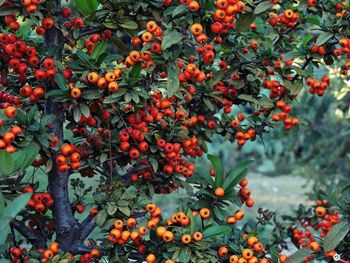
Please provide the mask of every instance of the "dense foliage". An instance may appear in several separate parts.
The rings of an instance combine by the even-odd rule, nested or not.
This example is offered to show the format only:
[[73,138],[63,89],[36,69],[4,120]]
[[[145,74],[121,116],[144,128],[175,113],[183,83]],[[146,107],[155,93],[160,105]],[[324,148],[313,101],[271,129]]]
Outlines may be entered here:
[[[248,141],[254,141],[276,126],[281,126],[287,131],[302,122],[295,114],[291,105],[305,86],[311,96],[323,96],[332,86],[329,75],[316,76],[315,69],[325,64],[345,82],[348,76],[350,50],[348,2],[317,0],[299,1],[208,0],[194,1],[149,0],[145,1],[95,0],[76,1],[2,0],[0,4],[1,25],[0,42],[0,130],[1,220],[3,256],[15,262],[28,261],[76,261],[85,262],[98,261],[100,257],[113,262],[237,262],[286,262],[287,256],[280,253],[285,244],[281,237],[263,245],[256,236],[256,227],[234,227],[245,214],[237,207],[254,205],[245,175],[250,161],[243,161],[226,174],[219,158],[208,155],[213,167],[210,171],[203,171],[193,163],[195,158],[207,152],[207,145],[215,134],[242,147]],[[185,188],[189,197],[180,200],[179,212],[169,218],[162,217],[162,211],[151,201],[155,193],[167,194],[179,188]],[[319,242],[308,242],[301,255],[306,257],[320,249]],[[273,219],[274,213],[261,210],[257,226]],[[331,251],[340,243],[331,238],[333,245],[326,246]],[[349,225],[344,215],[343,225]],[[298,254],[293,260],[298,263]]]

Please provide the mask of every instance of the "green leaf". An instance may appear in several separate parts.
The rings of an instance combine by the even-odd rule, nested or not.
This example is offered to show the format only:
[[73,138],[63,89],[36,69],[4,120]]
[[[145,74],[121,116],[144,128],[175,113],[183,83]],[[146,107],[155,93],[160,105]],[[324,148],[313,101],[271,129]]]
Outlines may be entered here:
[[211,226],[203,231],[203,238],[212,238],[218,236],[222,236],[227,234],[231,232],[231,227],[227,226]]
[[124,214],[124,215],[129,216],[131,215],[131,211],[129,207],[118,207],[118,210]]
[[187,212],[187,215],[190,219],[190,226],[189,224],[190,235],[193,235],[195,228],[195,223],[192,211],[190,208]]
[[63,75],[59,73],[57,74],[56,75],[56,82],[60,89],[64,91],[65,91],[69,90],[69,87],[67,81],[63,76]]
[[212,164],[213,167],[215,171],[215,179],[216,187],[221,187],[223,182],[224,176],[224,169],[223,164],[221,159],[217,157],[212,155],[208,155],[208,158]]
[[271,258],[273,262],[274,263],[278,263],[279,261],[278,255],[279,256],[278,248],[277,246],[273,246],[270,250]]
[[302,263],[306,257],[307,257],[312,254],[312,250],[309,248],[304,248],[302,249],[301,249],[296,252],[289,257],[288,256],[287,263]]
[[75,108],[73,112],[73,117],[75,122],[78,123],[80,120],[82,116],[80,109],[81,108]]
[[134,30],[138,28],[138,24],[136,22],[129,20],[131,21],[125,21],[120,24],[120,26],[126,29]]
[[133,67],[129,74],[129,77],[133,83],[137,82],[140,79],[141,75],[142,66],[140,62],[137,62]]
[[214,105],[210,102],[211,101],[206,98],[204,98],[203,101],[209,110],[214,111],[215,109]]
[[0,219],[3,214],[5,207],[5,200],[1,192],[0,193]]
[[73,2],[76,8],[85,16],[87,16],[91,14],[97,10],[99,6],[99,4],[98,0],[74,0]]
[[209,80],[208,85],[209,87],[213,87],[220,81],[224,78],[225,74],[225,72],[223,71],[218,71],[220,72],[215,72],[213,77]]
[[89,117],[90,115],[90,110],[88,106],[84,103],[82,103],[79,105],[81,113],[86,117]]
[[287,61],[293,59],[294,59],[303,55],[303,53],[295,51],[291,51],[289,52],[288,52],[284,55],[283,60],[283,61]]
[[108,202],[107,205],[107,211],[108,215],[112,216],[116,213],[117,209],[117,205],[116,207],[115,203]]
[[26,114],[22,109],[18,108],[17,109],[17,113],[15,117],[15,120],[21,125],[25,125],[27,122]]
[[237,26],[235,27],[237,32],[240,33],[249,31],[250,27],[254,20],[254,14],[250,12],[251,13],[246,12],[248,13],[244,13],[239,16],[235,24]]
[[26,152],[22,150],[19,150],[17,151],[13,153],[12,152],[12,157],[14,161],[14,170],[18,170],[18,169],[22,164],[25,161],[26,157]]
[[84,52],[80,50],[79,49],[76,53],[80,60],[85,63],[92,67],[94,66],[93,59],[93,58],[89,56],[89,55]]
[[101,210],[100,210],[98,214],[96,216],[96,222],[97,226],[102,227],[106,221],[107,219],[108,214],[107,213],[105,209]]
[[260,3],[255,7],[254,12],[255,14],[259,14],[267,10],[272,7],[272,5],[269,1],[265,1]]
[[178,90],[180,86],[180,83],[178,75],[178,68],[176,64],[177,63],[172,63],[168,66],[167,73],[167,89],[168,97],[172,97]]
[[333,33],[327,32],[322,32],[318,37],[316,41],[316,45],[319,46],[320,46],[326,43],[327,41],[333,37]]
[[336,248],[337,246],[344,238],[350,230],[350,223],[346,221],[343,221],[333,226],[325,238],[323,247],[325,252],[328,252]]
[[103,41],[105,42],[100,42],[96,44],[93,52],[91,55],[92,58],[97,59],[104,53],[105,53],[108,47],[108,42],[107,42]]
[[103,22],[102,25],[109,29],[117,29],[118,27],[118,25],[114,23],[110,22]]
[[176,31],[172,31],[165,33],[165,34],[162,41],[162,49],[163,51],[180,42],[181,42],[183,35],[180,33]]
[[18,9],[9,7],[2,7],[0,10],[0,16],[4,16],[14,14],[18,11]]
[[31,197],[31,193],[26,193],[17,197],[11,202],[6,206],[1,217],[0,218],[0,233],[1,231],[0,240],[0,245],[4,244],[7,238],[8,232],[9,234],[10,229],[9,225],[11,220],[24,208]]
[[228,174],[223,184],[224,191],[229,190],[232,188],[242,180],[246,174],[247,170],[248,172],[248,167],[255,161],[253,160],[245,160],[243,161],[238,163]]
[[188,10],[188,6],[186,5],[178,5],[174,10],[172,14],[172,18],[174,18],[179,15],[182,14],[183,14]]
[[238,96],[238,100],[239,99],[246,101],[251,102],[255,104],[258,104],[258,102],[256,98],[255,98],[251,95],[242,94]]
[[194,216],[194,231],[197,231],[202,232],[202,220],[199,214],[198,214]]
[[3,173],[4,175],[8,175],[14,172],[14,161],[10,153],[7,152],[3,150],[1,150],[0,153],[0,169]]
[[40,149],[37,145],[33,144],[31,144],[31,146],[26,149],[25,148],[25,153],[26,157],[24,161],[19,168],[19,170],[23,171],[33,163],[33,162],[36,158],[39,153]]
[[[196,168],[195,173],[199,175],[198,176],[202,177],[209,185],[214,186],[215,186],[215,183],[213,179],[209,174],[209,172],[208,172],[201,167],[197,167],[199,168]],[[201,184],[200,182],[197,183]]]

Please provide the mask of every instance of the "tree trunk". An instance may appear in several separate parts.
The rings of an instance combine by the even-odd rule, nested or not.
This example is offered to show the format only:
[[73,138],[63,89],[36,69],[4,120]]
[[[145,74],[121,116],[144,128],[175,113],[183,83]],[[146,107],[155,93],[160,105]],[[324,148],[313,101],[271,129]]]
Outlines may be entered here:
[[[56,241],[60,243],[60,248],[64,251],[69,251],[74,242],[79,236],[79,225],[73,214],[70,204],[68,193],[68,183],[69,177],[68,173],[60,173],[56,164],[55,163],[56,152],[52,151],[52,156],[53,168],[48,174],[48,189],[54,200],[53,213],[56,235]],[[45,100],[45,114],[54,114],[56,117],[52,124],[51,129],[58,137],[61,143],[64,141],[63,127],[64,121],[64,115],[61,103],[54,101],[54,98],[50,97]],[[55,50],[53,57],[57,60],[61,61],[62,59],[63,48],[65,40],[61,31],[54,26],[54,27],[49,30],[45,33],[45,51],[50,51]],[[50,82],[47,86],[47,91],[54,89],[56,85]],[[57,4],[57,8],[59,8],[59,1]]]

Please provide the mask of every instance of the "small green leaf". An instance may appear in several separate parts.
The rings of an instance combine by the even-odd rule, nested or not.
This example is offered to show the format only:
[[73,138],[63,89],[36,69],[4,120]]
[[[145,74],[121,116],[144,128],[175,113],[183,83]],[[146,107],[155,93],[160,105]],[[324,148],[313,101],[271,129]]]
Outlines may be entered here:
[[203,238],[212,238],[218,236],[222,236],[227,234],[231,232],[231,227],[227,226],[211,226],[203,231]]
[[106,221],[108,215],[105,209],[101,210],[100,210],[96,217],[96,222],[97,226],[102,227]]
[[1,150],[0,153],[0,169],[3,173],[4,175],[8,175],[14,172],[14,161],[10,153],[7,152],[3,150]]
[[279,256],[278,248],[277,246],[273,246],[270,250],[271,258],[273,262],[274,263],[278,263],[279,261],[278,255]]
[[120,24],[120,26],[126,29],[133,30],[137,29],[138,28],[138,24],[136,22],[129,20],[131,21],[125,21]]
[[60,89],[63,91],[69,90],[69,87],[67,81],[63,76],[63,75],[59,73],[57,74],[56,75],[56,82]]
[[31,144],[26,150],[25,148],[25,155],[26,157],[24,161],[19,168],[20,171],[24,171],[27,167],[29,167],[36,158],[39,153],[40,148],[36,145],[35,144]]
[[246,101],[251,102],[255,104],[258,104],[258,102],[256,98],[255,98],[251,95],[242,94],[238,96],[238,100],[239,99]]
[[224,176],[224,169],[223,164],[221,159],[217,157],[212,155],[208,155],[208,158],[212,164],[213,167],[215,171],[215,181],[216,187],[221,187],[223,182]]
[[80,12],[85,16],[87,16],[91,14],[97,10],[99,6],[99,4],[98,0],[83,0],[85,1],[78,0],[74,0],[73,2],[75,6],[79,11]]
[[165,33],[165,34],[162,41],[162,50],[165,50],[178,43],[181,42],[183,35],[180,33],[176,31],[172,31]]
[[239,16],[235,24],[237,26],[235,27],[237,32],[240,33],[249,31],[250,27],[254,20],[254,14],[250,12],[248,13],[244,13]]
[[26,114],[22,109],[18,108],[17,109],[17,113],[15,117],[15,120],[21,125],[25,125],[27,122]]
[[75,108],[73,112],[73,117],[75,122],[78,123],[80,120],[82,116],[80,108]]
[[137,62],[133,67],[129,74],[129,77],[133,83],[137,82],[140,78],[141,74],[142,66],[140,62]]
[[188,6],[186,5],[178,5],[174,10],[172,14],[172,18],[174,18],[179,15],[182,14],[183,14],[188,10]]
[[213,87],[220,81],[224,78],[225,74],[225,72],[223,71],[218,71],[220,72],[215,72],[213,77],[208,81],[208,85],[209,87]]
[[105,22],[103,23],[102,24],[102,25],[109,29],[117,29],[118,27],[118,25],[114,23],[110,22]]
[[88,106],[84,103],[82,103],[79,105],[81,113],[86,117],[88,118],[90,115],[90,110]]
[[1,192],[0,193],[0,219],[3,214],[5,207],[5,200]]
[[333,37],[333,33],[327,32],[322,32],[318,37],[316,41],[316,45],[319,46],[323,45],[324,44]]
[[129,216],[131,215],[131,211],[129,207],[118,207],[118,210],[124,214],[124,215]]
[[117,205],[116,207],[115,203],[108,202],[107,205],[107,211],[108,215],[112,216],[116,213],[117,209]]
[[295,51],[292,51],[288,52],[284,55],[283,60],[284,61],[286,61],[297,58],[303,55],[303,53]]
[[89,55],[84,52],[80,50],[79,49],[76,53],[80,60],[85,63],[92,67],[94,66],[93,62],[93,58],[89,56]]
[[272,5],[269,1],[265,1],[260,3],[255,7],[254,12],[255,14],[259,14],[267,10],[272,7]]
[[253,160],[245,160],[241,162],[240,162],[228,173],[227,177],[224,182],[223,185],[224,191],[229,190],[232,188],[242,180],[246,174],[247,170],[248,172],[248,167],[255,161]]
[[[198,176],[202,177],[209,185],[214,186],[215,186],[215,183],[213,179],[206,170],[201,167],[197,167],[199,168],[196,168],[195,173],[199,175]],[[199,182],[198,182],[199,184],[201,183]]]
[[302,263],[306,257],[307,257],[312,254],[312,250],[309,248],[304,248],[302,249],[301,249],[296,252],[289,257],[288,256],[287,263]]
[[172,63],[168,66],[167,75],[167,87],[168,97],[172,97],[178,91],[180,84],[180,83],[178,75],[178,68],[176,64],[177,63]]
[[339,223],[332,227],[325,238],[323,247],[325,252],[328,252],[336,248],[337,246],[344,238],[350,230],[350,223],[346,221],[343,221]]
[[98,43],[95,46],[93,53],[91,55],[92,58],[97,59],[104,53],[105,53],[108,47],[108,42],[104,42],[106,41]]

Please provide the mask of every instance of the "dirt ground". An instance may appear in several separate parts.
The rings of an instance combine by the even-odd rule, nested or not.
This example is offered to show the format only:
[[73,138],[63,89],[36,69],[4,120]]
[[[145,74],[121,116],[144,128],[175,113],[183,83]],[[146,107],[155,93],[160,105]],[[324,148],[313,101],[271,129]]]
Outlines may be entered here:
[[286,175],[277,177],[271,177],[260,174],[248,174],[249,183],[248,187],[252,192],[252,196],[255,202],[255,210],[260,207],[275,211],[279,213],[285,214],[290,212],[290,206],[294,206],[300,203],[305,204],[309,202],[305,194],[311,191],[312,182],[308,182],[305,178],[293,176]]

